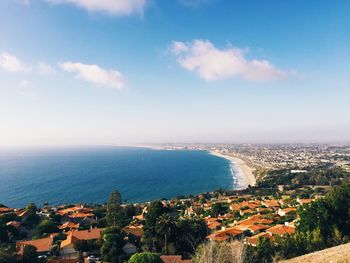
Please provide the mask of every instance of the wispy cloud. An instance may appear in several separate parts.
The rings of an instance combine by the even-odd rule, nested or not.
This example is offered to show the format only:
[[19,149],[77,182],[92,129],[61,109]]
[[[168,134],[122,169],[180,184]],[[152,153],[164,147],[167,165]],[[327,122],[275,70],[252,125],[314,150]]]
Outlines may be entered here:
[[0,68],[2,68],[4,70],[11,72],[26,72],[30,70],[30,67],[28,66],[19,59],[14,55],[6,52],[2,52],[0,56]]
[[187,42],[173,41],[171,45],[171,51],[175,56],[179,64],[185,69],[196,73],[203,79],[208,81],[228,78],[236,76],[240,76],[247,80],[255,81],[279,79],[287,77],[287,73],[278,69],[268,61],[255,59],[250,60],[246,58],[247,51],[239,48],[230,46],[223,49],[216,48],[209,40],[195,40],[191,42]]
[[48,2],[54,4],[71,4],[92,12],[101,12],[106,13],[112,15],[118,15],[122,16],[123,15],[142,14],[146,5],[146,0],[45,0]]
[[68,72],[75,73],[75,77],[92,83],[99,86],[104,86],[119,89],[123,88],[125,84],[125,80],[123,76],[119,71],[115,70],[106,70],[96,65],[89,65],[78,62],[72,63],[74,62],[65,62],[59,64],[62,69]]

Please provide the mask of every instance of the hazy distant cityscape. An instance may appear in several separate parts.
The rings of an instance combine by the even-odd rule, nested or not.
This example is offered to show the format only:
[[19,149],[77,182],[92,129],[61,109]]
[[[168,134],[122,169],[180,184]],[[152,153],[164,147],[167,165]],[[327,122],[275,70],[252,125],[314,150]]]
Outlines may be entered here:
[[336,145],[330,144],[218,144],[212,143],[214,144],[161,144],[160,147],[164,147],[170,149],[189,149],[196,150],[219,151],[223,153],[232,155],[241,158],[254,167],[259,167],[271,169],[304,169],[321,166],[328,167],[338,167],[350,171],[350,144],[340,144]]

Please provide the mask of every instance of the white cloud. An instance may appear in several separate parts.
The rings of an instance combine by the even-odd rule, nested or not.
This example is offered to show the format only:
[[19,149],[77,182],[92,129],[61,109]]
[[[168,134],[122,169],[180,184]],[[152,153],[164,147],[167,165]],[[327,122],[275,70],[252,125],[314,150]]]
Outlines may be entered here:
[[240,76],[247,80],[251,80],[256,81],[278,79],[287,77],[287,73],[274,67],[271,63],[265,60],[258,60],[256,59],[250,60],[245,57],[247,51],[237,48],[231,46],[224,49],[218,49],[209,40],[195,40],[191,42],[181,42],[173,41],[171,47],[171,51],[176,57],[179,64],[188,71],[196,72],[201,78],[209,81],[212,80],[223,79],[236,76]]
[[62,69],[68,72],[76,73],[76,78],[80,79],[102,86],[106,86],[111,87],[116,89],[120,89],[124,87],[125,83],[124,77],[119,71],[113,70],[105,70],[96,65],[90,65],[84,64],[77,62],[78,63],[68,62],[63,63],[59,64]]
[[0,56],[0,68],[2,68],[4,70],[11,72],[25,72],[30,70],[31,69],[15,56],[9,53],[5,52],[2,52]]
[[142,14],[144,9],[146,5],[146,0],[45,0],[54,4],[72,4],[92,12],[95,11],[107,13],[113,15],[125,15],[138,14]]

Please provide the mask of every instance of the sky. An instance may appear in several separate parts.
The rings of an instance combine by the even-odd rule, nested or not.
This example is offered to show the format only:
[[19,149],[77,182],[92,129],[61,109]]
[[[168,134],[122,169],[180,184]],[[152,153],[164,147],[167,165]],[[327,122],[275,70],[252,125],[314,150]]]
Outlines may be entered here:
[[263,143],[286,142],[350,142],[350,0],[311,0],[305,1],[279,0],[77,0],[0,0],[0,146],[45,145],[120,145],[146,143],[201,142]]

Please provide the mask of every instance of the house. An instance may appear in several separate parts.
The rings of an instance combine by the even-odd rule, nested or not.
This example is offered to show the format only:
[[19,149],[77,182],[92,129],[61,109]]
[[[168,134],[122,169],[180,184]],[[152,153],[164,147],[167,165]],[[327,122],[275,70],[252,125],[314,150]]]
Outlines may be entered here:
[[19,210],[15,212],[17,216],[21,218],[21,223],[24,223],[28,217],[29,215],[28,211],[25,209],[21,210]]
[[256,224],[263,224],[268,225],[274,222],[272,221],[274,220],[267,219],[262,217],[261,215],[257,214],[258,215],[253,215],[248,218],[237,222],[237,226],[248,226],[246,227]]
[[17,229],[19,229],[21,226],[21,222],[15,221],[11,221],[6,223],[7,226],[11,226]]
[[213,230],[217,230],[221,229],[221,223],[216,221],[212,222],[209,222],[207,225],[208,229]]
[[247,237],[245,241],[248,244],[252,246],[257,246],[258,242],[259,242],[260,238],[268,238],[273,241],[274,237],[270,235],[271,234],[264,232],[262,232],[258,234],[251,237]]
[[60,226],[59,227],[60,230],[66,231],[75,229],[79,229],[80,225],[81,224],[79,224],[72,222],[69,221],[65,223]]
[[237,227],[234,227],[218,231],[206,237],[209,239],[216,242],[227,241],[228,241],[235,238],[240,238],[242,235],[244,231],[241,230],[236,228]]
[[74,245],[80,240],[96,240],[101,238],[101,232],[104,230],[100,228],[95,228],[93,229],[77,231],[71,231],[67,233],[67,238],[61,242],[60,249],[60,254],[64,256],[64,257],[77,255],[77,251],[74,249]]
[[83,206],[72,206],[74,207],[69,207],[64,209],[58,210],[56,213],[59,215],[63,216],[77,212],[83,209]]
[[182,256],[178,255],[164,255],[160,257],[163,262],[166,263],[192,263],[192,260],[184,260],[183,261]]
[[303,199],[297,198],[297,202],[301,205],[303,205],[311,203],[313,200],[311,199]]
[[286,216],[288,214],[293,214],[297,212],[297,208],[293,207],[289,207],[284,209],[279,209],[277,213],[278,213],[278,215],[282,216]]
[[15,211],[15,209],[6,207],[0,207],[0,214],[4,214],[11,213]]
[[139,214],[141,215],[133,216],[133,220],[137,220],[141,221],[145,220],[144,214]]
[[127,235],[131,235],[135,237],[140,238],[143,236],[143,226],[141,225],[128,225],[130,226],[126,226],[123,230],[126,234]]
[[23,255],[23,250],[25,246],[30,245],[36,247],[37,251],[37,253],[42,254],[48,254],[53,244],[53,238],[58,234],[51,234],[49,237],[45,238],[38,239],[34,240],[24,241],[18,241],[16,245],[18,252],[19,255]]
[[278,200],[265,200],[262,202],[262,206],[263,205],[266,207],[272,208],[276,208],[280,207],[280,204]]
[[248,230],[253,234],[257,234],[264,230],[268,229],[269,227],[270,229],[270,226],[262,224],[256,224],[252,225],[248,227],[247,226],[247,230]]
[[255,211],[251,209],[247,209],[245,210],[240,210],[240,212],[239,212],[241,216],[253,214],[255,213]]
[[288,226],[286,225],[278,224],[274,226],[265,231],[271,235],[276,235],[280,236],[284,235],[293,234],[295,233],[295,227]]

